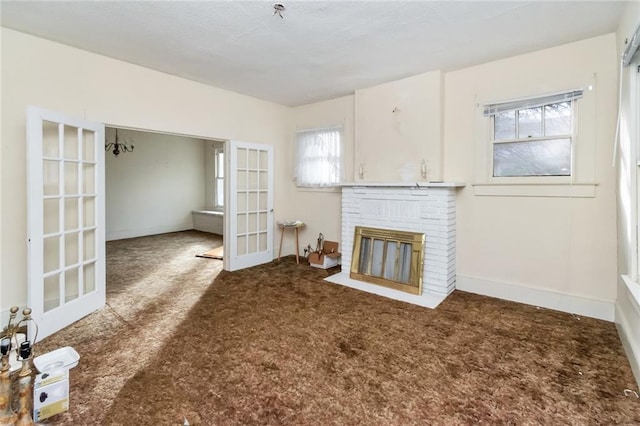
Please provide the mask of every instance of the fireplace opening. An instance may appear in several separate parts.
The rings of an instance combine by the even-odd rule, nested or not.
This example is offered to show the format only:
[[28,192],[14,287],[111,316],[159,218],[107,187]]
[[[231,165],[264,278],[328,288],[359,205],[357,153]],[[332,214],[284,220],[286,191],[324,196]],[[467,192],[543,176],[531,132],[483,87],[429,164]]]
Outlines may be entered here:
[[356,226],[355,230],[352,261],[350,275],[352,279],[363,281],[418,295],[422,294],[422,277],[425,234],[412,232],[372,228]]

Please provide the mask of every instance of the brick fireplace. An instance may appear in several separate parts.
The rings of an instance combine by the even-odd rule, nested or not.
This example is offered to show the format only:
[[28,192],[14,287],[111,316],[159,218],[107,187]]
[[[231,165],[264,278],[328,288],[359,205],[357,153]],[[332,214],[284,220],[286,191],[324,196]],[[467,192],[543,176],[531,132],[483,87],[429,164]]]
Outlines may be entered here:
[[[369,183],[345,185],[342,190],[342,272],[329,277],[327,281],[414,304],[434,308],[454,290],[456,277],[455,259],[456,221],[456,189],[465,185],[454,183],[426,183],[417,185],[397,184]],[[422,293],[415,295],[353,279],[348,276],[352,260],[354,241],[354,231],[356,226],[425,233],[424,256],[422,271]]]

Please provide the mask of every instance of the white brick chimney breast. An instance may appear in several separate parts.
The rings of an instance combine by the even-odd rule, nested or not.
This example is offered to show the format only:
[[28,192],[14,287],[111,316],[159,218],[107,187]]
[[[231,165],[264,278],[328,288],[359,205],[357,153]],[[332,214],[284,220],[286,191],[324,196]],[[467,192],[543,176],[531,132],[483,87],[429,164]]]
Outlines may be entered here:
[[[433,309],[440,303],[455,289],[456,275],[455,259],[456,227],[456,189],[465,185],[457,183],[425,183],[412,185],[391,183],[361,183],[345,184],[342,189],[342,222],[341,233],[342,271],[325,279],[327,281]],[[349,273],[351,266],[355,226],[425,233],[424,261],[422,275],[422,295],[415,295],[377,285],[351,279]]]

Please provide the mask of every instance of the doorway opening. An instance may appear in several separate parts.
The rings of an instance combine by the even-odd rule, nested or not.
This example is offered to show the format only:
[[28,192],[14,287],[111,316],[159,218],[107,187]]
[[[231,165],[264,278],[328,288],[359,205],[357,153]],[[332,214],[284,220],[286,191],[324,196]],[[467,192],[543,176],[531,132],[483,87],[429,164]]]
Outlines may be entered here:
[[107,241],[195,229],[224,236],[224,159],[225,141],[137,130],[111,126],[105,129],[105,143],[114,142],[117,132],[120,143],[125,143],[133,150],[116,153],[112,150],[105,152],[106,234]]

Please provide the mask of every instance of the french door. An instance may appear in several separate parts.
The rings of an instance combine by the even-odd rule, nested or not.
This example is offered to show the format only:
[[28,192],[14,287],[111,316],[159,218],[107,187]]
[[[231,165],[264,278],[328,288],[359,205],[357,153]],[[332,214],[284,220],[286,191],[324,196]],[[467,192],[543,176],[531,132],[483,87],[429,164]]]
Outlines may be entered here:
[[228,183],[227,200],[228,211],[225,215],[225,246],[224,269],[231,271],[273,261],[273,147],[269,145],[258,144],[235,141],[229,141],[226,145],[229,152],[227,156],[229,173],[226,174]]
[[[29,106],[27,114],[28,218],[28,304],[38,325],[38,341],[104,306],[105,302],[104,137],[104,125]],[[34,338],[33,329],[29,329],[30,340]]]

